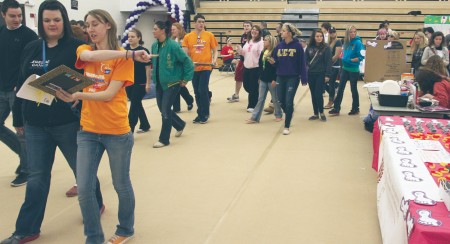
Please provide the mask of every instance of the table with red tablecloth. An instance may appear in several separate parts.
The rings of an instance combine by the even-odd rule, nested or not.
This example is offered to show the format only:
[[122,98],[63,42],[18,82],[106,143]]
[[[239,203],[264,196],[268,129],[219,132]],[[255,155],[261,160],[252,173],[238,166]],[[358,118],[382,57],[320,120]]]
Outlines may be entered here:
[[[450,162],[448,155],[450,138],[445,128],[448,124],[448,120],[415,118],[407,117],[381,116],[374,130],[373,138],[374,146],[374,160],[372,166],[378,171],[377,202],[378,215],[383,243],[421,243],[450,243],[450,213],[443,203],[438,190],[438,180],[450,177],[447,167]],[[441,162],[434,162],[424,161],[424,155],[420,146],[415,140],[431,140],[440,142],[438,155],[443,155]],[[417,127],[417,122],[422,125]],[[435,130],[433,134],[430,129]],[[420,131],[416,130],[420,127]]]
[[424,132],[417,132],[416,130],[411,132],[407,131],[409,136],[411,139],[430,140],[435,140],[440,141],[443,146],[450,152],[450,133],[443,133],[438,127],[437,129],[438,133],[431,133],[429,129],[426,125],[429,122],[439,122],[446,127],[450,121],[449,120],[439,119],[416,118],[410,117],[386,116],[380,116],[374,125],[373,136],[373,155],[372,168],[378,171],[378,157],[380,142],[382,136],[384,132],[384,130],[389,129],[393,125],[404,125],[405,121],[410,121],[410,124],[415,125],[418,119],[422,121]]

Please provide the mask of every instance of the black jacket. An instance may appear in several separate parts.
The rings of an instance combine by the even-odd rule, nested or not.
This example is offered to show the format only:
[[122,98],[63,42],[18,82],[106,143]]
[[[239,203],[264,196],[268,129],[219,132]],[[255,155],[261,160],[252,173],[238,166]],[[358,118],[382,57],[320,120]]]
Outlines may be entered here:
[[[263,50],[260,55],[259,61],[260,73],[260,80],[267,83],[271,82],[274,80],[276,80],[276,66],[273,65],[268,62],[263,60],[264,52],[264,50]],[[264,63],[265,61],[265,65]]]
[[[35,126],[57,126],[79,121],[79,117],[72,111],[70,104],[56,98],[50,106],[43,104],[38,104],[32,101],[17,98],[14,105],[13,122],[13,127],[22,127],[26,123]],[[77,48],[85,42],[74,38],[64,38],[59,41],[57,46],[50,48],[46,47],[46,61],[48,64],[47,70],[49,71],[63,64],[83,74],[82,70],[75,69],[76,55]],[[43,40],[39,39],[32,42],[27,45],[24,50],[21,59],[19,78],[17,86],[20,89],[26,79],[32,74],[43,75],[45,72],[43,68],[43,54],[42,52]]]
[[324,73],[328,78],[331,74],[331,63],[332,61],[331,50],[327,44],[324,48],[320,49],[318,47],[312,46],[308,46],[305,53],[306,55],[306,60],[308,68],[308,72],[311,73]]
[[13,91],[17,83],[18,76],[19,70],[20,58],[23,51],[26,45],[32,41],[37,39],[36,33],[27,27],[23,25],[15,30],[8,30],[5,24],[4,26],[0,27],[0,91],[8,92]]

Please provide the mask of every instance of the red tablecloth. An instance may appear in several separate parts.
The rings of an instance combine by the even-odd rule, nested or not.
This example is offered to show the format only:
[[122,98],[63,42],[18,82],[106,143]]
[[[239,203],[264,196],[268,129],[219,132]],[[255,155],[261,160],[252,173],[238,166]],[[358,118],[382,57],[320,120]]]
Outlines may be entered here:
[[[441,158],[443,162],[427,162],[423,154],[412,139],[423,140],[438,140],[449,153],[450,145],[450,135],[441,128],[437,128],[436,133],[431,133],[426,124],[430,122],[434,124],[441,123],[445,128],[449,120],[419,119],[423,132],[417,133],[417,126],[418,118],[406,117],[385,116],[379,118],[374,128],[373,141],[374,156],[372,167],[378,171],[377,200],[377,207],[381,233],[384,243],[415,244],[450,244],[450,214],[440,196],[438,189],[438,180],[450,179],[450,170],[446,169],[449,164],[448,159]],[[416,128],[409,132],[409,124],[405,129],[404,124],[405,119]],[[379,160],[381,165],[377,166]]]
[[419,132],[415,131],[410,132],[406,130],[411,139],[428,140],[437,140],[441,142],[441,143],[448,152],[450,152],[450,133],[443,133],[442,129],[437,128],[437,133],[431,133],[428,127],[426,126],[428,122],[440,122],[443,126],[447,126],[449,120],[439,119],[416,118],[410,117],[386,116],[380,116],[378,120],[374,123],[373,138],[373,155],[372,168],[377,171],[378,171],[379,148],[382,135],[381,131],[383,125],[389,124],[394,125],[402,125],[404,124],[403,120],[405,119],[409,121],[412,126],[417,127],[417,119],[423,120],[422,124],[423,132]]

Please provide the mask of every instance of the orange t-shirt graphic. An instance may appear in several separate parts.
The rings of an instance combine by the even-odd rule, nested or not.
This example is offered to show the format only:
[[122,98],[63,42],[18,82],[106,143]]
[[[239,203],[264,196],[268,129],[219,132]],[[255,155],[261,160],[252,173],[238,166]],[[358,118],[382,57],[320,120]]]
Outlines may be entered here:
[[106,90],[112,80],[123,82],[123,87],[117,93],[112,100],[107,102],[103,101],[95,101],[87,100],[83,101],[80,122],[83,130],[86,131],[101,134],[109,134],[116,135],[125,134],[130,131],[128,116],[127,97],[125,87],[133,84],[134,80],[134,64],[132,59],[127,60],[124,58],[98,62],[85,62],[79,59],[81,52],[87,50],[93,50],[91,46],[87,45],[80,45],[77,50],[77,59],[75,67],[84,69],[84,75],[95,81],[93,85],[83,89],[83,92],[90,93],[94,93]]
[[[191,58],[193,62],[206,63],[212,63],[212,50],[218,46],[218,43],[214,35],[210,32],[206,31],[202,31],[200,35],[199,35],[194,31],[185,36],[183,40],[182,47],[188,47],[188,54]],[[211,66],[204,65],[195,66],[195,71],[212,70]]]

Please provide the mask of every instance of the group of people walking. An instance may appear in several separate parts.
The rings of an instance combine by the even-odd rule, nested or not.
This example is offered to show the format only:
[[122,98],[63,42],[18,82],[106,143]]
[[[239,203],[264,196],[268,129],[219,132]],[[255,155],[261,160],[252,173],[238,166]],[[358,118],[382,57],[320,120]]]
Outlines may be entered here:
[[[240,57],[236,70],[235,78],[236,82],[236,89],[234,94],[228,98],[229,102],[239,102],[239,91],[242,83],[248,94],[247,111],[253,115],[246,122],[250,124],[259,123],[268,91],[271,93],[271,100],[275,114],[275,121],[281,121],[283,111],[285,115],[284,135],[290,134],[290,125],[294,108],[293,101],[299,84],[308,85],[311,92],[313,114],[308,120],[328,121],[323,109],[330,109],[329,114],[337,117],[340,113],[343,95],[347,81],[350,79],[353,103],[349,115],[359,114],[359,96],[357,88],[357,82],[360,76],[359,70],[360,62],[365,58],[361,53],[364,47],[355,27],[350,25],[345,33],[344,44],[337,38],[336,29],[328,23],[323,25],[321,29],[314,30],[308,44],[304,48],[299,39],[301,32],[293,25],[289,23],[280,24],[277,28],[278,36],[274,37],[269,34],[264,35],[260,25],[254,25],[249,21],[245,21],[243,25],[244,29],[240,45],[237,45],[236,50]],[[330,94],[328,103],[324,105],[323,94],[325,90]],[[335,98],[335,89],[337,77],[340,72],[340,80],[338,92]]]
[[[205,30],[205,17],[198,13],[193,19],[194,30],[186,35],[182,25],[168,21],[157,21],[153,27],[154,42],[150,51],[143,47],[142,34],[136,27],[128,32],[129,46],[125,49],[120,47],[117,38],[117,25],[109,13],[99,9],[89,11],[84,19],[90,43],[73,37],[67,11],[58,0],[46,0],[40,5],[38,13],[38,28],[39,38],[29,29],[21,24],[21,9],[16,0],[4,0],[1,10],[7,25],[0,29],[0,47],[9,59],[0,58],[0,89],[0,139],[20,156],[20,165],[17,170],[18,176],[11,184],[15,186],[27,183],[25,199],[18,216],[14,233],[0,244],[24,243],[37,239],[40,233],[50,187],[51,171],[54,162],[56,148],[60,149],[73,173],[77,183],[77,193],[83,219],[86,243],[104,243],[105,239],[100,221],[101,216],[105,208],[97,172],[103,153],[108,154],[114,188],[119,199],[118,224],[115,233],[106,243],[124,243],[134,237],[134,218],[135,198],[130,176],[131,155],[134,143],[133,133],[143,133],[149,131],[151,127],[142,104],[142,99],[147,92],[155,87],[157,105],[161,113],[162,125],[158,141],[152,147],[159,148],[170,145],[172,126],[175,130],[175,137],[181,137],[187,123],[176,113],[180,111],[180,97],[184,98],[188,110],[192,110],[196,101],[197,115],[193,123],[206,124],[211,117],[209,79],[218,57],[218,44],[214,35]],[[352,105],[348,115],[359,115],[359,98],[357,83],[360,76],[359,66],[364,57],[361,52],[364,48],[355,26],[347,27],[342,43],[337,37],[336,29],[330,25],[324,24],[321,29],[314,30],[305,48],[300,41],[301,32],[291,23],[280,24],[277,28],[278,36],[273,36],[264,28],[245,20],[243,24],[244,33],[235,49],[239,57],[235,73],[235,93],[227,99],[231,102],[239,102],[239,92],[242,86],[248,94],[247,112],[252,116],[245,123],[254,124],[260,122],[267,96],[270,91],[276,123],[284,120],[283,135],[289,135],[294,111],[294,99],[299,85],[308,85],[311,93],[312,113],[308,120],[328,121],[323,109],[330,109],[329,116],[339,116],[346,83],[350,81],[352,96]],[[57,100],[48,106],[16,97],[15,93],[32,75],[42,75],[61,65],[65,65],[94,80],[95,84],[72,94],[62,90],[57,91]],[[423,32],[416,32],[413,42],[413,67],[417,69],[424,64],[434,62],[436,55],[440,56],[444,65],[448,65],[448,51],[443,45],[443,33],[435,32],[428,43]],[[15,133],[5,127],[4,121],[12,109]],[[194,90],[194,97],[189,94],[185,84],[192,81]],[[330,93],[328,103],[324,104],[323,91]],[[229,39],[229,48],[226,55],[234,53]],[[340,83],[336,94],[336,81],[339,75]],[[11,46],[12,40],[20,40]],[[379,31],[380,37],[387,34]]]

